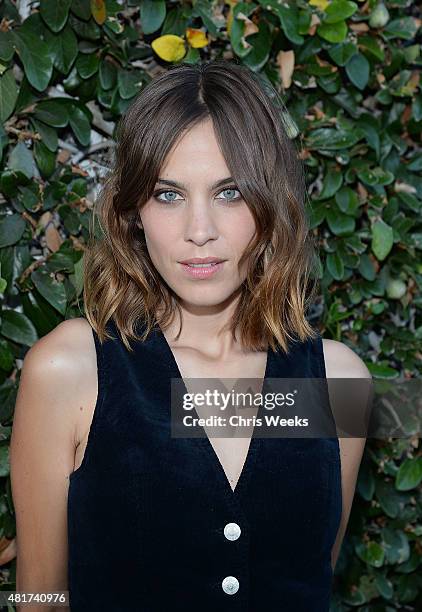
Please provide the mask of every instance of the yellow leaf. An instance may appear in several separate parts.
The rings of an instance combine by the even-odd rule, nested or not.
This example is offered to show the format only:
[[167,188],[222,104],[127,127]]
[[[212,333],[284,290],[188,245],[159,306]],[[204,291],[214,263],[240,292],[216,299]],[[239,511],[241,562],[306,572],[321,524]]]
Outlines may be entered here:
[[192,28],[186,28],[186,36],[187,40],[191,47],[196,48],[201,48],[207,46],[209,42],[205,32],[201,30]]
[[166,61],[178,61],[185,56],[186,52],[184,39],[179,36],[171,34],[167,34],[159,37],[152,41],[151,45],[156,54],[162,59]]
[[232,23],[233,21],[233,12],[231,7],[228,15],[226,25],[227,29],[227,33],[229,34],[230,37]]
[[330,2],[327,0],[309,0],[309,5],[314,6],[324,11]]
[[104,0],[91,0],[91,9],[92,15],[97,24],[101,25],[105,22],[106,18],[106,8]]
[[237,4],[238,0],[226,0],[226,4],[230,5],[230,9],[228,14],[226,23],[227,33],[230,35],[231,28],[233,20],[233,9],[236,4]]

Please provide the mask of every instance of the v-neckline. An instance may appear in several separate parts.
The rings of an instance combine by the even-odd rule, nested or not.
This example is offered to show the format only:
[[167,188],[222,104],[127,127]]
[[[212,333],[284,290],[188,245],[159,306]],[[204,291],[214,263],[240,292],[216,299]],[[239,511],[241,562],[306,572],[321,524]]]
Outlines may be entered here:
[[[242,469],[235,486],[233,489],[215,450],[211,443],[209,438],[202,426],[198,427],[202,430],[202,437],[195,437],[189,438],[202,449],[209,460],[212,464],[216,477],[220,482],[230,497],[235,497],[244,489],[253,464],[256,459],[256,454],[258,446],[258,441],[254,434],[257,426],[254,425],[247,452]],[[187,394],[188,391],[176,359],[174,354],[163,332],[158,324],[156,326],[158,336],[162,343],[165,352],[168,356],[171,374],[171,377],[180,379],[183,387],[183,392]],[[265,386],[271,370],[273,351],[269,345],[267,351],[265,370],[262,382],[261,394],[264,394]],[[263,406],[260,402],[256,417],[259,420],[262,416]],[[194,406],[193,410],[198,417],[199,416]]]

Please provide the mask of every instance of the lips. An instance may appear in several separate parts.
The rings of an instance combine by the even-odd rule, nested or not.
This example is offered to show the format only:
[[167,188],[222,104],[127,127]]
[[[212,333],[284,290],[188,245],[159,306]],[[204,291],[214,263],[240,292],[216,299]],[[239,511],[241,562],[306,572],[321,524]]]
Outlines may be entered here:
[[198,280],[200,279],[203,280],[213,277],[218,274],[223,267],[225,262],[224,260],[217,261],[206,263],[180,263],[182,269],[190,278]]
[[179,262],[180,263],[187,265],[210,264],[216,264],[221,262],[225,260],[215,257],[207,257],[205,258],[193,258],[184,260]]

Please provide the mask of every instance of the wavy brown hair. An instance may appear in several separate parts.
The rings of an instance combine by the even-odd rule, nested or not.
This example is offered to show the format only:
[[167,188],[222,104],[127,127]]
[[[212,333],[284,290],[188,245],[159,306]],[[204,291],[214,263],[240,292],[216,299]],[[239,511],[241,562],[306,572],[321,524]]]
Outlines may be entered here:
[[[316,262],[316,248],[309,230],[305,205],[306,191],[302,162],[288,132],[287,113],[276,91],[258,75],[235,61],[211,60],[195,64],[181,63],[173,66],[144,86],[117,124],[113,163],[94,206],[93,220],[98,219],[101,237],[91,231],[84,257],[84,302],[86,318],[102,340],[111,337],[105,329],[108,319],[113,319],[127,349],[133,350],[128,340],[144,340],[156,323],[164,330],[172,320],[176,309],[180,310],[177,296],[161,277],[149,257],[144,235],[139,223],[139,211],[152,195],[161,169],[170,150],[184,132],[199,122],[211,118],[217,139],[231,174],[255,220],[256,234],[242,256],[242,261],[249,257],[247,275],[239,290],[240,298],[230,324],[231,334],[238,328],[243,346],[253,350],[261,350],[269,344],[275,351],[278,345],[287,352],[289,339],[304,341],[317,335],[306,318],[306,309],[314,297],[317,281],[314,266]],[[137,333],[137,320],[145,324],[143,336]]]

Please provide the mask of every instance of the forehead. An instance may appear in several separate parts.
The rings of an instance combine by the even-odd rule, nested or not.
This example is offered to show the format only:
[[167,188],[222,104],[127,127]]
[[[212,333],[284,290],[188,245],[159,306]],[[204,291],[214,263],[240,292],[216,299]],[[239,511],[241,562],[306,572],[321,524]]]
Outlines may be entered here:
[[178,140],[168,155],[160,172],[160,178],[173,178],[185,183],[194,182],[196,178],[213,181],[230,175],[228,167],[218,144],[213,127],[212,121],[209,119],[189,128]]

